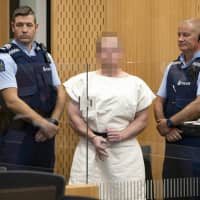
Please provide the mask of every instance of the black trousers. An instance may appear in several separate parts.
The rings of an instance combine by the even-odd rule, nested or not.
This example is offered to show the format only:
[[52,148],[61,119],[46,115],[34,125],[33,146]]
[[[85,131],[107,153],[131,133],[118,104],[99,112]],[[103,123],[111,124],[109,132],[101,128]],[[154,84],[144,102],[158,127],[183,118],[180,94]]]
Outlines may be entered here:
[[163,194],[165,200],[182,200],[186,199],[191,200],[195,200],[200,199],[200,189],[199,191],[200,185],[200,142],[199,138],[186,138],[188,139],[179,142],[173,143],[166,143],[165,157],[164,161],[163,170]]
[[44,142],[39,142],[41,143],[36,142],[34,137],[35,135],[35,130],[18,130],[10,129],[10,130],[6,132],[6,134],[0,136],[0,166],[6,167],[7,169],[18,170],[22,169],[23,170],[31,170],[46,171],[51,172],[53,171],[54,163],[54,139],[48,140]]

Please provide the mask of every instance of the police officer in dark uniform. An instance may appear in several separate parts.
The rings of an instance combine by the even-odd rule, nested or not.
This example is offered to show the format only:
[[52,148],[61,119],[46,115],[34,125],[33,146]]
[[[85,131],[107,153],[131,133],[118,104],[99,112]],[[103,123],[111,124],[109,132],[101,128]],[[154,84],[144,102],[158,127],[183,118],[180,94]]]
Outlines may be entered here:
[[176,60],[169,64],[166,70],[154,104],[154,111],[157,124],[157,128],[160,134],[165,137],[166,141],[165,158],[163,167],[164,189],[164,195],[165,199],[187,199],[191,200],[200,198],[199,188],[199,180],[197,181],[198,177],[200,177],[200,132],[198,126],[195,131],[193,130],[184,128],[184,122],[193,120],[197,120],[200,116],[200,77],[199,73],[200,69],[200,19],[190,19],[182,22],[178,28],[178,46],[181,52],[179,56]]
[[34,37],[37,30],[38,26],[34,12],[29,6],[22,6],[14,11],[11,24],[14,35],[14,40],[10,43],[3,46],[0,50],[0,122],[0,165],[5,166],[9,169],[28,169],[52,171],[54,166],[54,139],[58,131],[59,119],[62,113],[66,99],[65,92],[61,83],[53,60],[51,56],[43,45],[34,41]]

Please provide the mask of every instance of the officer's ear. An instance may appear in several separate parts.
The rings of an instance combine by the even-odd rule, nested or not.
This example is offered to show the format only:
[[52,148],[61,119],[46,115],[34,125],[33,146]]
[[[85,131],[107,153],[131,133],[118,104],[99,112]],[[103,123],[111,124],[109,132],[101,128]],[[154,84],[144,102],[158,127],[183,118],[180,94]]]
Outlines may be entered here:
[[198,36],[198,42],[200,42],[200,33]]
[[11,27],[13,34],[14,32],[14,27],[15,25],[13,21],[11,23]]

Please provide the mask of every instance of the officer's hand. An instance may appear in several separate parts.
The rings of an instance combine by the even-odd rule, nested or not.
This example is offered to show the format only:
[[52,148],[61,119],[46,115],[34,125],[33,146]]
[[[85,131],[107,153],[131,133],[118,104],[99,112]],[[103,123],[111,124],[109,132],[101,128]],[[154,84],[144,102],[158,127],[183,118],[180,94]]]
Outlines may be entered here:
[[43,130],[39,130],[36,134],[35,137],[35,141],[38,142],[43,142],[47,140],[48,139],[42,131]]
[[108,154],[106,150],[107,146],[107,140],[101,136],[95,136],[94,138],[93,136],[92,142],[95,147],[96,151],[97,154],[100,160],[104,160],[107,156],[108,158]]
[[53,138],[57,133],[59,128],[58,126],[50,122],[45,119],[42,121],[40,128],[41,126],[41,130],[42,132],[45,136],[46,137],[49,139]]
[[181,133],[182,131],[176,128],[172,128],[174,129],[170,129],[172,130],[165,136],[167,141],[170,142],[174,142],[182,139]]
[[157,121],[157,127],[156,127],[159,132],[161,136],[166,136],[171,130],[171,128],[168,128],[166,124],[166,119],[159,119],[161,120]]

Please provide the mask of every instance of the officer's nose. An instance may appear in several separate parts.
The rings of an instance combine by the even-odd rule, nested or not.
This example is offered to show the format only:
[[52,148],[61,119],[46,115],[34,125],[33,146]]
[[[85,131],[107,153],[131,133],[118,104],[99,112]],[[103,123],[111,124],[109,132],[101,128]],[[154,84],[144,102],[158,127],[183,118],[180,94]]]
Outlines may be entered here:
[[183,41],[185,39],[183,35],[179,35],[178,37],[178,41]]
[[27,32],[28,29],[26,25],[23,25],[22,30],[22,32]]

